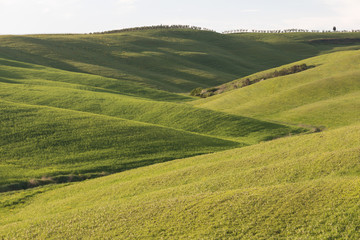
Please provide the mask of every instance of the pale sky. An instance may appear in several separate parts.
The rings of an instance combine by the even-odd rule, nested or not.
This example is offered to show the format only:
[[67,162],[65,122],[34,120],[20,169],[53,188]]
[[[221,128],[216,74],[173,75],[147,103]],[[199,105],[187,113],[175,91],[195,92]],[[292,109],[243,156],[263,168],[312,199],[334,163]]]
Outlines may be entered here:
[[85,33],[118,29],[131,27],[166,24],[172,24],[191,25],[209,28],[219,31],[238,29],[252,29],[265,30],[295,28],[329,30],[335,25],[340,30],[360,29],[360,0],[245,0],[107,0],[0,0],[0,34],[62,33]]

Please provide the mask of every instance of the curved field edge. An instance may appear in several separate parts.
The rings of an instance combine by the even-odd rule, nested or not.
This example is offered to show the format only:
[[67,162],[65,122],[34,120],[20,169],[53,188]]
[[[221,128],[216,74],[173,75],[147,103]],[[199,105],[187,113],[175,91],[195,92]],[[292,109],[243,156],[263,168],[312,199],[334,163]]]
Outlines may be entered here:
[[166,99],[174,100],[178,97],[179,102],[182,96],[170,93],[164,100],[162,96],[155,94],[156,100],[148,99],[148,94],[143,97],[123,95],[121,91],[108,89],[106,84],[117,80],[111,80],[90,75],[75,73],[11,61],[3,61],[7,64],[1,66],[0,81],[0,98],[5,100],[36,105],[42,105],[93,113],[117,117],[160,125],[172,128],[245,142],[250,144],[290,134],[301,133],[303,129],[268,122],[194,107],[186,104],[170,102]]
[[[339,127],[358,122],[360,118],[358,111],[354,111],[359,103],[358,99],[360,88],[360,83],[358,80],[360,76],[359,68],[360,64],[359,51],[343,51],[324,55],[304,60],[293,64],[300,64],[315,65],[316,67],[299,73],[270,79],[239,89],[231,91],[205,99],[195,101],[190,103],[199,107],[266,120],[265,119],[296,124],[315,125],[320,125],[330,128]],[[279,70],[284,67],[291,67],[291,64],[278,68],[255,74],[249,78],[255,78],[275,70]]]
[[[82,238],[93,237],[97,238],[110,237],[122,239],[131,238],[217,238],[235,239],[240,238],[254,239],[265,238],[305,238],[309,239],[330,238],[357,238],[359,234],[360,169],[359,165],[360,125],[356,125],[329,131],[310,135],[287,138],[242,148],[154,165],[46,191],[36,194],[18,206],[9,204],[5,209],[11,209],[11,213],[3,210],[0,230],[2,237],[9,238],[39,239],[72,236]],[[23,199],[26,192],[3,195],[3,199],[16,199],[17,194]]]
[[[0,132],[1,136],[0,145],[0,184],[4,189],[21,187],[25,188],[34,184],[29,180],[42,178],[46,179],[72,175],[74,180],[80,175],[103,175],[126,170],[160,162],[232,148],[242,145],[238,143],[169,128],[106,116],[61,109],[13,103],[0,100]],[[19,182],[22,186],[16,186]],[[10,184],[7,188],[6,184]]]
[[137,83],[121,79],[117,79],[100,76],[92,74],[68,71],[40,65],[32,64],[21,61],[16,61],[4,58],[0,58],[0,82],[9,83],[20,83],[35,84],[49,86],[60,86],[68,88],[82,89],[90,91],[101,92],[106,92],[110,93],[136,97],[158,101],[181,102],[192,100],[192,98],[187,96],[177,94],[150,88]]
[[358,38],[360,33],[339,34],[335,33],[327,34],[306,33],[282,34],[236,34],[224,35],[216,33],[191,30],[149,30],[126,33],[95,35],[37,35],[15,36],[0,36],[0,57],[15,60],[76,72],[87,73],[119,80],[131,91],[131,84],[176,92],[188,92],[197,87],[209,87],[228,82],[237,78],[278,66],[310,57],[315,56],[327,51],[336,51],[346,47],[357,47],[350,44],[318,44],[310,41],[322,38]]

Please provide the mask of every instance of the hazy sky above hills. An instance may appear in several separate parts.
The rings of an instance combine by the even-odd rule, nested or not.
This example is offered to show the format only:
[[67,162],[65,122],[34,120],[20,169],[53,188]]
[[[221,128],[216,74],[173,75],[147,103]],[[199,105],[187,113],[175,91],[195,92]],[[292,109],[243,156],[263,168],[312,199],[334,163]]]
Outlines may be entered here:
[[173,0],[0,0],[0,34],[54,33],[83,33],[109,30],[146,25],[173,24],[192,25],[210,28],[219,31],[238,29],[281,29],[294,28],[317,29],[331,29],[334,25],[341,29],[360,29],[360,0],[304,0],[300,1],[286,0],[185,0],[178,1]]

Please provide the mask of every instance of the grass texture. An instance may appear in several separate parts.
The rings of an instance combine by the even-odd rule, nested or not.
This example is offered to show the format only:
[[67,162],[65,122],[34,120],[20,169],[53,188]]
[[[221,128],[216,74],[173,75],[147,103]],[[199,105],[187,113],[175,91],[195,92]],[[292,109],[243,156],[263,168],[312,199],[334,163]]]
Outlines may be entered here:
[[1,219],[0,236],[7,238],[36,239],[59,238],[81,238],[156,239],[163,238],[182,239],[186,238],[199,239],[225,238],[230,239],[277,239],[281,238],[302,239],[355,239],[359,237],[359,198],[360,194],[359,139],[360,129],[359,124],[322,133],[281,139],[270,142],[242,148],[154,165],[109,176],[70,185],[62,185],[52,188],[48,187],[10,193],[1,194],[3,209]]
[[[359,95],[360,97],[360,73],[359,69],[360,63],[360,52],[356,50],[332,53],[304,60],[297,63],[305,63],[309,65],[315,65],[316,67],[299,73],[265,80],[255,84],[205,99],[198,100],[192,103],[197,106],[239,115],[275,121],[299,124],[322,126],[329,128],[334,128],[348,125],[360,121],[360,113],[358,110],[360,106]],[[265,74],[267,71],[250,76],[254,78]],[[267,72],[272,72],[276,69],[272,69]]]
[[[183,29],[179,30],[150,30],[127,33],[96,35],[37,35],[15,36],[0,36],[0,57],[75,72],[88,73],[118,80],[117,88],[131,89],[131,86],[137,87],[149,87],[174,92],[188,92],[197,87],[212,87],[248,75],[264,70],[297,61],[329,51],[341,50],[341,48],[358,48],[357,44],[333,44],[312,42],[312,40],[327,38],[360,38],[360,33],[333,33],[329,34],[313,33],[273,34],[237,34],[223,35],[218,33]],[[144,88],[143,92],[148,92],[149,88]]]
[[[0,36],[0,190],[5,192],[0,193],[0,239],[360,239],[360,187],[360,111],[360,50],[358,43],[359,33],[228,34],[181,29],[177,30],[151,30],[99,35],[46,35]],[[186,94],[196,87],[212,87],[262,75],[295,64],[305,64],[316,67],[298,73],[270,79],[205,99],[192,98]],[[300,126],[315,126],[326,131],[311,134]]]
[[57,177],[63,175],[68,175],[112,173],[151,164],[204,153],[216,151],[242,145],[238,143],[148,124],[99,115],[59,109],[46,107],[37,107],[0,101],[1,142],[0,157],[1,168],[0,185],[19,183],[35,178]]

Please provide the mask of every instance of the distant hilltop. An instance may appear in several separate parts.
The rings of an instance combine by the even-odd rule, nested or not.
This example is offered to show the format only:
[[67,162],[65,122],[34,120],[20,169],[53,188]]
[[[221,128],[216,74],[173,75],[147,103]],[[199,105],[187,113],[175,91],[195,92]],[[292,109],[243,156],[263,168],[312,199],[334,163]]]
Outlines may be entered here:
[[[89,34],[106,34],[126,32],[145,30],[169,29],[190,29],[195,30],[206,31],[217,32],[217,31],[207,28],[200,27],[196,26],[186,25],[155,25],[151,26],[145,26],[129,28],[120,29],[116,30],[112,30],[100,32],[94,32]],[[359,30],[343,30],[339,31],[333,30],[313,30],[301,29],[297,29],[293,28],[295,29],[272,30],[262,30],[250,29],[252,30],[246,29],[241,29],[229,30],[221,32],[222,34],[245,33],[292,33],[297,32],[308,33],[306,32],[315,33],[324,33],[335,32],[339,33],[360,32],[360,28]]]
[[117,30],[113,30],[101,32],[95,32],[90,34],[103,34],[116,33],[127,32],[143,30],[147,30],[166,29],[189,29],[196,30],[209,31],[216,32],[215,30],[211,30],[211,29],[194,26],[186,25],[156,25],[152,26],[146,26],[130,28],[126,28]]

